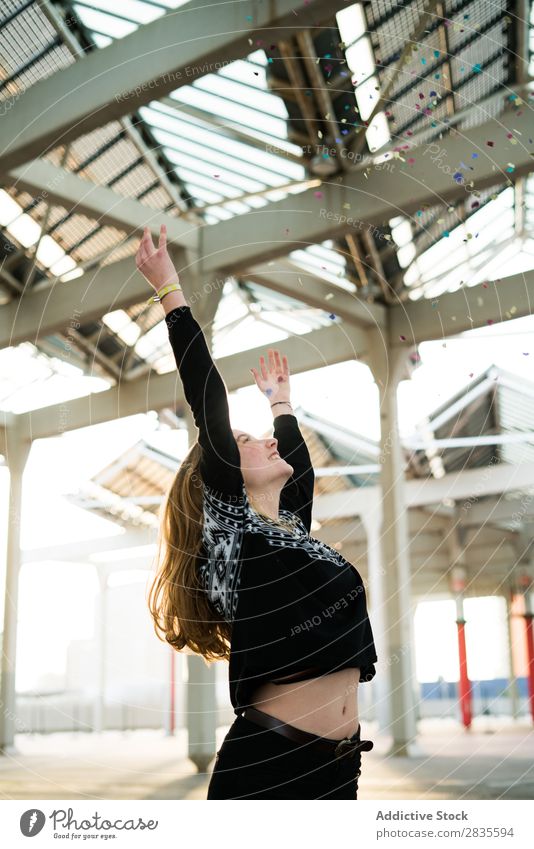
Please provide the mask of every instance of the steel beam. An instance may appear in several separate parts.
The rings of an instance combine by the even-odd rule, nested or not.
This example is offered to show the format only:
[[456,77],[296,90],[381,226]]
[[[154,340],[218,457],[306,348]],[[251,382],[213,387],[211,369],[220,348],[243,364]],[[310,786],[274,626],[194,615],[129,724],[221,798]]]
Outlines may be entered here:
[[534,296],[534,271],[529,271],[492,281],[486,287],[482,284],[463,288],[455,292],[442,295],[437,298],[425,298],[391,307],[392,335],[393,346],[412,345],[425,341],[441,339],[477,328],[531,315]]
[[[368,303],[355,293],[353,294],[338,286],[332,285],[326,280],[294,264],[288,259],[280,258],[271,267],[267,264],[252,267],[243,275],[243,279],[253,281],[273,290],[317,308],[334,313],[348,323],[363,326],[385,326],[385,308],[378,304]],[[334,295],[327,300],[327,295]]]
[[[348,232],[361,232],[366,228],[382,225],[392,217],[413,214],[425,203],[443,205],[444,209],[454,200],[469,196],[471,186],[455,181],[453,177],[460,163],[467,158],[475,164],[469,178],[477,190],[500,182],[511,183],[505,169],[509,163],[513,164],[515,177],[532,172],[534,167],[529,147],[523,140],[534,135],[534,110],[521,110],[505,109],[500,117],[462,134],[454,130],[445,140],[423,144],[410,150],[408,156],[417,162],[417,166],[398,159],[377,164],[369,169],[366,177],[358,171],[344,173],[341,179],[323,180],[320,192],[313,188],[206,228],[204,244],[207,269],[244,271],[253,263],[265,262],[311,244],[343,236]],[[509,132],[520,142],[511,146]],[[471,152],[478,153],[478,159],[471,159]]]
[[[184,402],[183,390],[174,370],[166,374],[121,383],[105,391],[15,416],[15,427],[23,439],[34,439],[60,435],[64,432],[78,428],[179,404]],[[367,332],[358,328],[333,325],[309,333],[291,337],[278,344],[287,356],[294,374],[353,359],[357,356],[359,360],[365,358],[368,342]],[[229,392],[250,384],[249,364],[265,353],[264,345],[219,359],[216,362]]]
[[168,242],[181,247],[193,249],[197,247],[199,227],[195,213],[191,210],[191,221],[187,221],[186,216],[176,217],[146,205],[134,198],[126,197],[105,186],[101,186],[41,159],[36,159],[9,172],[8,178],[19,191],[27,191],[34,198],[41,197],[50,203],[55,203],[79,214],[86,215],[102,225],[108,225],[124,231],[129,236],[138,231],[141,236],[145,224],[150,227],[153,236],[159,236],[161,223],[167,225]]
[[238,4],[214,3],[209,0],[192,0],[188,4],[165,15],[106,47],[92,52],[70,66],[37,83],[27,90],[13,106],[3,136],[0,154],[4,159],[3,168],[9,170],[54,148],[132,112],[153,100],[170,93],[200,75],[213,72],[215,64],[242,58],[252,51],[248,40],[253,35],[267,44],[278,41],[306,25],[311,16],[316,22],[331,18],[346,4],[340,0],[278,0],[264,4],[251,0],[244,0]]
[[[432,504],[440,504],[445,499],[452,499],[461,503],[457,505],[461,512],[465,500],[465,513],[469,511],[467,504],[474,505],[479,497],[530,489],[534,475],[534,463],[524,463],[519,466],[502,463],[488,467],[464,470],[460,473],[452,472],[439,479],[409,480],[405,482],[404,493],[407,507],[419,507]],[[381,489],[379,485],[317,496],[314,500],[313,518],[319,521],[332,518],[340,519],[351,516],[360,516],[367,510],[378,509],[381,496]]]

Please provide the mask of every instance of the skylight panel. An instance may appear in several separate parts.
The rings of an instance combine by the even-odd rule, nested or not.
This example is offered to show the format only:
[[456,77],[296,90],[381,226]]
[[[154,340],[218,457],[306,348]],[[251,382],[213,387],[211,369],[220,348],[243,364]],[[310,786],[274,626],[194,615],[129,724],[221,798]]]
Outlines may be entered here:
[[350,6],[341,10],[336,13],[336,20],[340,33],[342,39],[345,44],[350,45],[357,39],[361,37],[366,31],[366,26],[365,17],[361,3],[355,3]]
[[224,200],[224,198],[220,193],[216,193],[197,185],[196,183],[185,180],[185,187],[190,197],[196,200],[202,201],[207,204],[212,203],[217,203]]
[[68,255],[64,255],[59,261],[50,266],[50,272],[55,276],[60,277],[66,273],[76,268],[76,264],[72,258]]
[[6,411],[18,414],[100,391],[109,388],[109,382],[100,378],[84,376],[82,370],[70,363],[63,362],[57,358],[48,356],[38,351],[35,346],[28,342],[12,347],[6,348],[0,351],[0,408]]
[[412,241],[412,230],[410,222],[408,219],[401,216],[399,218],[390,220],[391,234],[394,241],[400,248]]
[[4,190],[0,188],[0,225],[5,226],[7,225],[21,214],[22,210],[21,206]]
[[138,325],[130,319],[128,315],[124,310],[120,309],[109,313],[104,316],[102,321],[128,345],[132,347],[138,339],[141,331]]
[[375,106],[379,99],[379,85],[377,76],[372,76],[356,88],[356,98],[361,119],[365,122],[371,114]]
[[177,172],[180,178],[209,190],[213,189],[218,190],[223,197],[236,198],[242,194],[241,190],[235,186],[230,185],[222,181],[213,178],[207,177],[199,173],[180,165],[181,156],[174,151],[167,149],[165,151],[169,159],[175,163]]
[[346,280],[346,262],[343,257],[338,257],[335,255],[329,260],[315,256],[310,249],[303,250],[299,249],[291,252],[289,256],[290,260],[303,269],[312,273],[318,277],[348,290],[352,291],[354,288],[353,284]]
[[129,19],[139,24],[146,24],[165,14],[165,9],[161,8],[150,3],[140,2],[140,0],[120,0],[120,4],[115,0],[88,0],[85,2],[76,4],[84,7],[88,7],[105,12],[113,16],[119,15]]
[[247,56],[248,61],[257,64],[266,66],[268,63],[268,59],[264,50],[259,48],[258,50],[254,51]]
[[162,351],[164,346],[168,340],[168,333],[165,321],[163,318],[161,321],[145,334],[141,336],[134,346],[135,352],[142,358],[150,362],[156,352]]
[[8,232],[16,238],[24,247],[28,247],[36,243],[40,234],[41,228],[28,214],[24,213],[10,223],[7,227]]
[[214,206],[212,207],[208,206],[203,211],[203,217],[207,224],[211,225],[223,220],[227,220],[233,217],[233,213],[229,212],[222,206]]
[[227,78],[253,86],[263,91],[268,91],[265,68],[261,68],[251,62],[243,60],[237,60],[226,65],[219,69],[218,74]]
[[415,257],[416,253],[415,245],[411,242],[399,248],[397,252],[397,259],[402,269],[408,267]]
[[233,173],[237,179],[239,176],[248,177],[256,181],[256,188],[279,184],[287,181],[285,177],[259,167],[252,162],[243,161],[224,153],[217,149],[206,147],[202,148],[202,157],[200,161],[198,144],[186,138],[168,134],[162,130],[154,130],[154,135],[161,144],[170,146],[172,150],[184,156],[190,157],[191,164],[208,174],[221,173],[221,169],[228,169],[225,173]]
[[370,40],[367,36],[361,38],[351,46],[346,49],[345,54],[348,66],[352,73],[353,84],[359,84],[375,72],[375,64]]
[[193,81],[193,87],[229,99],[237,104],[270,113],[278,117],[287,119],[287,110],[282,99],[268,91],[259,91],[248,87],[218,74],[209,74]]
[[104,35],[100,33],[93,32],[92,37],[96,44],[100,48],[105,48],[114,41],[111,37]]
[[277,139],[284,139],[287,135],[287,128],[286,121],[273,116],[265,115],[236,103],[231,104],[195,86],[183,87],[173,92],[173,98],[185,103],[198,107],[209,113],[222,117],[228,122],[235,121],[244,126],[253,134],[259,130],[269,134],[275,145]]
[[[248,162],[280,174],[286,175],[290,179],[302,179],[305,175],[304,167],[280,155],[259,149],[228,137],[214,128],[210,128],[201,124],[191,116],[181,115],[164,104],[153,102],[150,107],[141,107],[141,115],[148,123],[161,129],[166,129],[191,142],[200,144],[205,148],[214,149],[237,159]],[[290,144],[290,147],[302,155],[302,150]]]
[[373,118],[365,134],[367,142],[370,152],[374,152],[384,146],[391,138],[388,125],[384,112],[380,110]]
[[83,24],[90,29],[101,33],[110,36],[115,39],[120,39],[137,30],[138,24],[120,19],[110,14],[104,13],[96,9],[90,8],[75,2],[73,7]]
[[59,261],[64,256],[65,252],[51,237],[45,234],[40,241],[37,252],[37,260],[48,268]]
[[254,209],[258,209],[266,206],[270,201],[265,198],[267,197],[261,196],[252,196],[247,199],[247,204]]

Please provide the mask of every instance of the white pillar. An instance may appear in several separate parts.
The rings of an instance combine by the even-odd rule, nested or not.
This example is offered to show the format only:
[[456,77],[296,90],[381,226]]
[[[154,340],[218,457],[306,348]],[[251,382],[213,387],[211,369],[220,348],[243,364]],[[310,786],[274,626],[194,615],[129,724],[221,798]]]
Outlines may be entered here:
[[8,534],[7,532],[5,601],[1,662],[0,673],[0,753],[13,751],[16,720],[16,653],[19,575],[21,562],[20,539],[22,496],[22,482],[24,469],[31,447],[30,441],[20,439],[12,428],[5,428],[5,454],[10,476]]
[[201,656],[188,653],[187,658],[188,675],[187,688],[187,701],[186,705],[188,737],[188,756],[197,767],[199,772],[206,772],[208,765],[215,756],[216,748],[217,709],[215,683],[215,663],[207,664]]
[[381,474],[380,487],[382,503],[382,520],[380,538],[381,555],[384,566],[384,609],[387,652],[378,662],[377,675],[387,675],[390,707],[389,731],[392,736],[392,744],[388,754],[406,756],[416,752],[415,684],[412,657],[413,630],[411,582],[409,550],[408,519],[404,495],[405,471],[398,429],[397,389],[400,379],[409,376],[408,365],[409,349],[400,349],[389,344],[391,334],[388,329],[385,334],[374,329],[369,332],[369,362],[379,390],[381,427]]
[[368,510],[361,514],[361,519],[366,531],[367,541],[367,565],[369,590],[368,597],[368,612],[371,624],[378,660],[376,665],[377,673],[371,684],[373,690],[374,712],[380,730],[387,732],[390,722],[389,690],[387,676],[383,674],[386,667],[382,664],[388,654],[388,648],[385,619],[384,594],[384,577],[385,571],[383,567],[382,554],[380,542],[380,532],[382,521],[382,506],[379,500],[375,509]]
[[97,572],[100,587],[96,602],[96,615],[95,619],[96,633],[96,650],[97,654],[96,669],[96,688],[94,706],[94,731],[101,734],[105,729],[106,684],[107,654],[107,619],[108,597],[108,567],[98,567]]

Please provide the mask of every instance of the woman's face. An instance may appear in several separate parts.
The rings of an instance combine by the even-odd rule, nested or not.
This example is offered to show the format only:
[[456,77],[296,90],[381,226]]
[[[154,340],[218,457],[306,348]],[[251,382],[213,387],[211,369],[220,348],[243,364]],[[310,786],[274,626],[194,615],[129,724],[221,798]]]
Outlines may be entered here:
[[233,430],[240,453],[241,463],[241,469],[245,485],[255,490],[272,482],[282,479],[285,483],[294,471],[293,467],[280,456],[277,451],[277,439],[273,437],[257,439],[248,433],[240,430]]

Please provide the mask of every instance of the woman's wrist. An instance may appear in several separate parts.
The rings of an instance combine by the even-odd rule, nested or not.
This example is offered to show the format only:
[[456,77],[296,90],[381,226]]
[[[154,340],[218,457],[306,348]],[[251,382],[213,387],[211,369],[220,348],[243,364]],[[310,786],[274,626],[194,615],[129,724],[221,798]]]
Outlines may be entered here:
[[174,309],[181,306],[189,306],[182,291],[177,290],[167,293],[160,302],[166,315]]
[[279,402],[274,402],[270,405],[274,415],[278,415],[289,412],[293,412],[292,406],[290,401],[277,401]]

